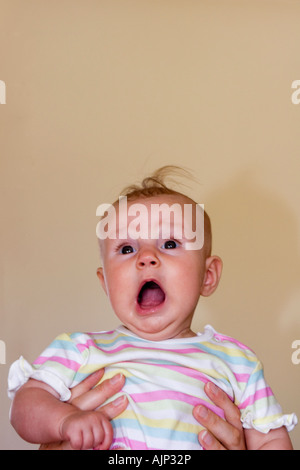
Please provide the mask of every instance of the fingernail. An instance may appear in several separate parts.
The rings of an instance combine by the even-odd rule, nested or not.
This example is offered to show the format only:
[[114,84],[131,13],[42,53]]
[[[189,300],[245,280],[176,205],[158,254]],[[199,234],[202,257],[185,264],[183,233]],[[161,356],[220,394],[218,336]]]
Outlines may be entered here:
[[199,417],[203,419],[206,419],[208,415],[208,411],[205,407],[200,405],[200,407],[199,405],[197,409],[198,415]]
[[115,407],[119,406],[124,403],[124,402],[126,398],[126,396],[124,395],[122,395],[112,402],[114,406],[117,406]]
[[204,443],[208,446],[210,446],[211,445],[213,441],[211,435],[206,431],[203,432],[205,433],[202,433],[201,437]]
[[110,379],[110,383],[113,385],[119,383],[122,378],[122,374],[120,373],[114,376]]
[[91,376],[97,376],[98,375],[103,371],[101,370],[102,369],[98,370],[92,373]]
[[218,390],[217,386],[214,383],[210,382],[209,382],[207,386],[208,386],[209,390],[213,395],[217,395],[218,391]]

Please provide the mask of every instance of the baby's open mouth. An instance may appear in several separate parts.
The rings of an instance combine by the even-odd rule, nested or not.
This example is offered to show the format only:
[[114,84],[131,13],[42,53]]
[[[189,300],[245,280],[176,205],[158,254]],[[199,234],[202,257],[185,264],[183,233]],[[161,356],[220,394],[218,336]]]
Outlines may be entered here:
[[138,303],[141,309],[148,309],[156,307],[163,303],[165,299],[165,294],[160,286],[154,281],[147,281],[141,288],[138,295],[137,300]]

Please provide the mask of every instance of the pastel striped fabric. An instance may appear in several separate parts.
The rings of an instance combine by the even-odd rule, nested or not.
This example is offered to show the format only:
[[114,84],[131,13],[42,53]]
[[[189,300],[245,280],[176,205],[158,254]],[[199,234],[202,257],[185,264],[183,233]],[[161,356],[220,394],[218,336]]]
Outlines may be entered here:
[[60,394],[61,400],[68,400],[70,396],[69,390],[89,375],[102,367],[107,368],[103,380],[121,372],[126,376],[126,382],[121,394],[126,394],[129,400],[129,406],[121,415],[112,421],[114,432],[113,449],[200,449],[197,435],[202,428],[193,417],[192,411],[195,405],[203,403],[220,416],[224,417],[223,411],[209,401],[204,391],[204,384],[210,381],[221,387],[241,410],[241,417],[244,427],[256,429],[264,433],[271,429],[285,425],[290,431],[298,421],[295,415],[284,415],[271,390],[265,382],[261,363],[250,349],[233,339],[218,333],[210,326],[205,327],[204,333],[194,337],[154,342],[138,338],[123,326],[108,332],[63,334],[58,337],[31,366],[21,357],[11,368],[9,379],[11,396],[30,377],[46,382]]

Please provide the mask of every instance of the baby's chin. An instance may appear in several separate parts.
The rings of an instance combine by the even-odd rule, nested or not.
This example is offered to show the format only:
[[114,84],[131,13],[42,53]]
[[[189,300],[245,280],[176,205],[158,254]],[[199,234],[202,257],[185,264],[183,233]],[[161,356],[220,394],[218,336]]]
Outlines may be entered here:
[[133,320],[129,321],[123,318],[119,318],[123,326],[129,330],[129,332],[143,339],[151,341],[161,341],[165,339],[169,339],[169,334],[167,330],[169,330],[162,325],[159,325],[158,319],[153,316],[149,316],[145,316],[137,318],[137,317]]
[[159,320],[163,320],[157,316],[153,315],[153,316],[144,317],[132,323],[127,322],[123,324],[130,332],[139,337],[146,340],[151,341],[162,341],[172,339],[176,339],[186,337],[195,336],[195,333],[192,332],[189,327],[185,328],[181,328],[179,327],[175,328],[173,322],[170,324]]

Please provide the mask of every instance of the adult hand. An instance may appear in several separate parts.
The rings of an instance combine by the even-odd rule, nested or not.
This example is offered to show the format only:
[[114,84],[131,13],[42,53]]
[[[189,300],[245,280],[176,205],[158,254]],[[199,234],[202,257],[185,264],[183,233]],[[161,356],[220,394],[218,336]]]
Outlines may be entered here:
[[[104,381],[99,385],[95,387],[95,386],[101,379],[104,373],[104,369],[101,369],[93,374],[92,374],[79,384],[71,389],[71,397],[68,402],[75,406],[82,411],[95,410],[109,398],[120,391],[124,385],[125,381],[125,377],[121,374],[118,374],[110,379]],[[110,420],[122,413],[126,408],[129,402],[124,394],[111,402],[101,407],[101,412]],[[71,450],[70,442],[62,442],[44,444],[40,446],[40,450]]]
[[[210,382],[205,385],[205,392],[214,404],[223,409],[225,414],[225,421],[203,405],[199,405],[194,408],[193,413],[195,418],[205,429],[199,433],[199,441],[203,448],[207,450],[246,450],[243,428],[240,419],[240,411],[223,391]],[[110,397],[121,390],[125,381],[125,377],[119,374],[111,379],[104,382],[94,388],[104,374],[104,370],[102,369],[87,378],[71,390],[71,397],[69,402],[82,410],[94,410],[103,403]],[[100,408],[110,420],[117,416],[126,409],[128,402],[125,396],[123,396]],[[61,442],[43,445],[39,448],[42,450],[67,450],[71,449],[69,442]]]
[[203,448],[207,450],[246,450],[246,447],[243,428],[240,419],[240,412],[236,405],[232,402],[225,392],[220,389],[211,382],[206,384],[204,389],[207,395],[214,404],[224,410],[225,416],[225,421],[203,405],[197,405],[193,411],[194,418],[206,429],[199,433],[198,439]]

